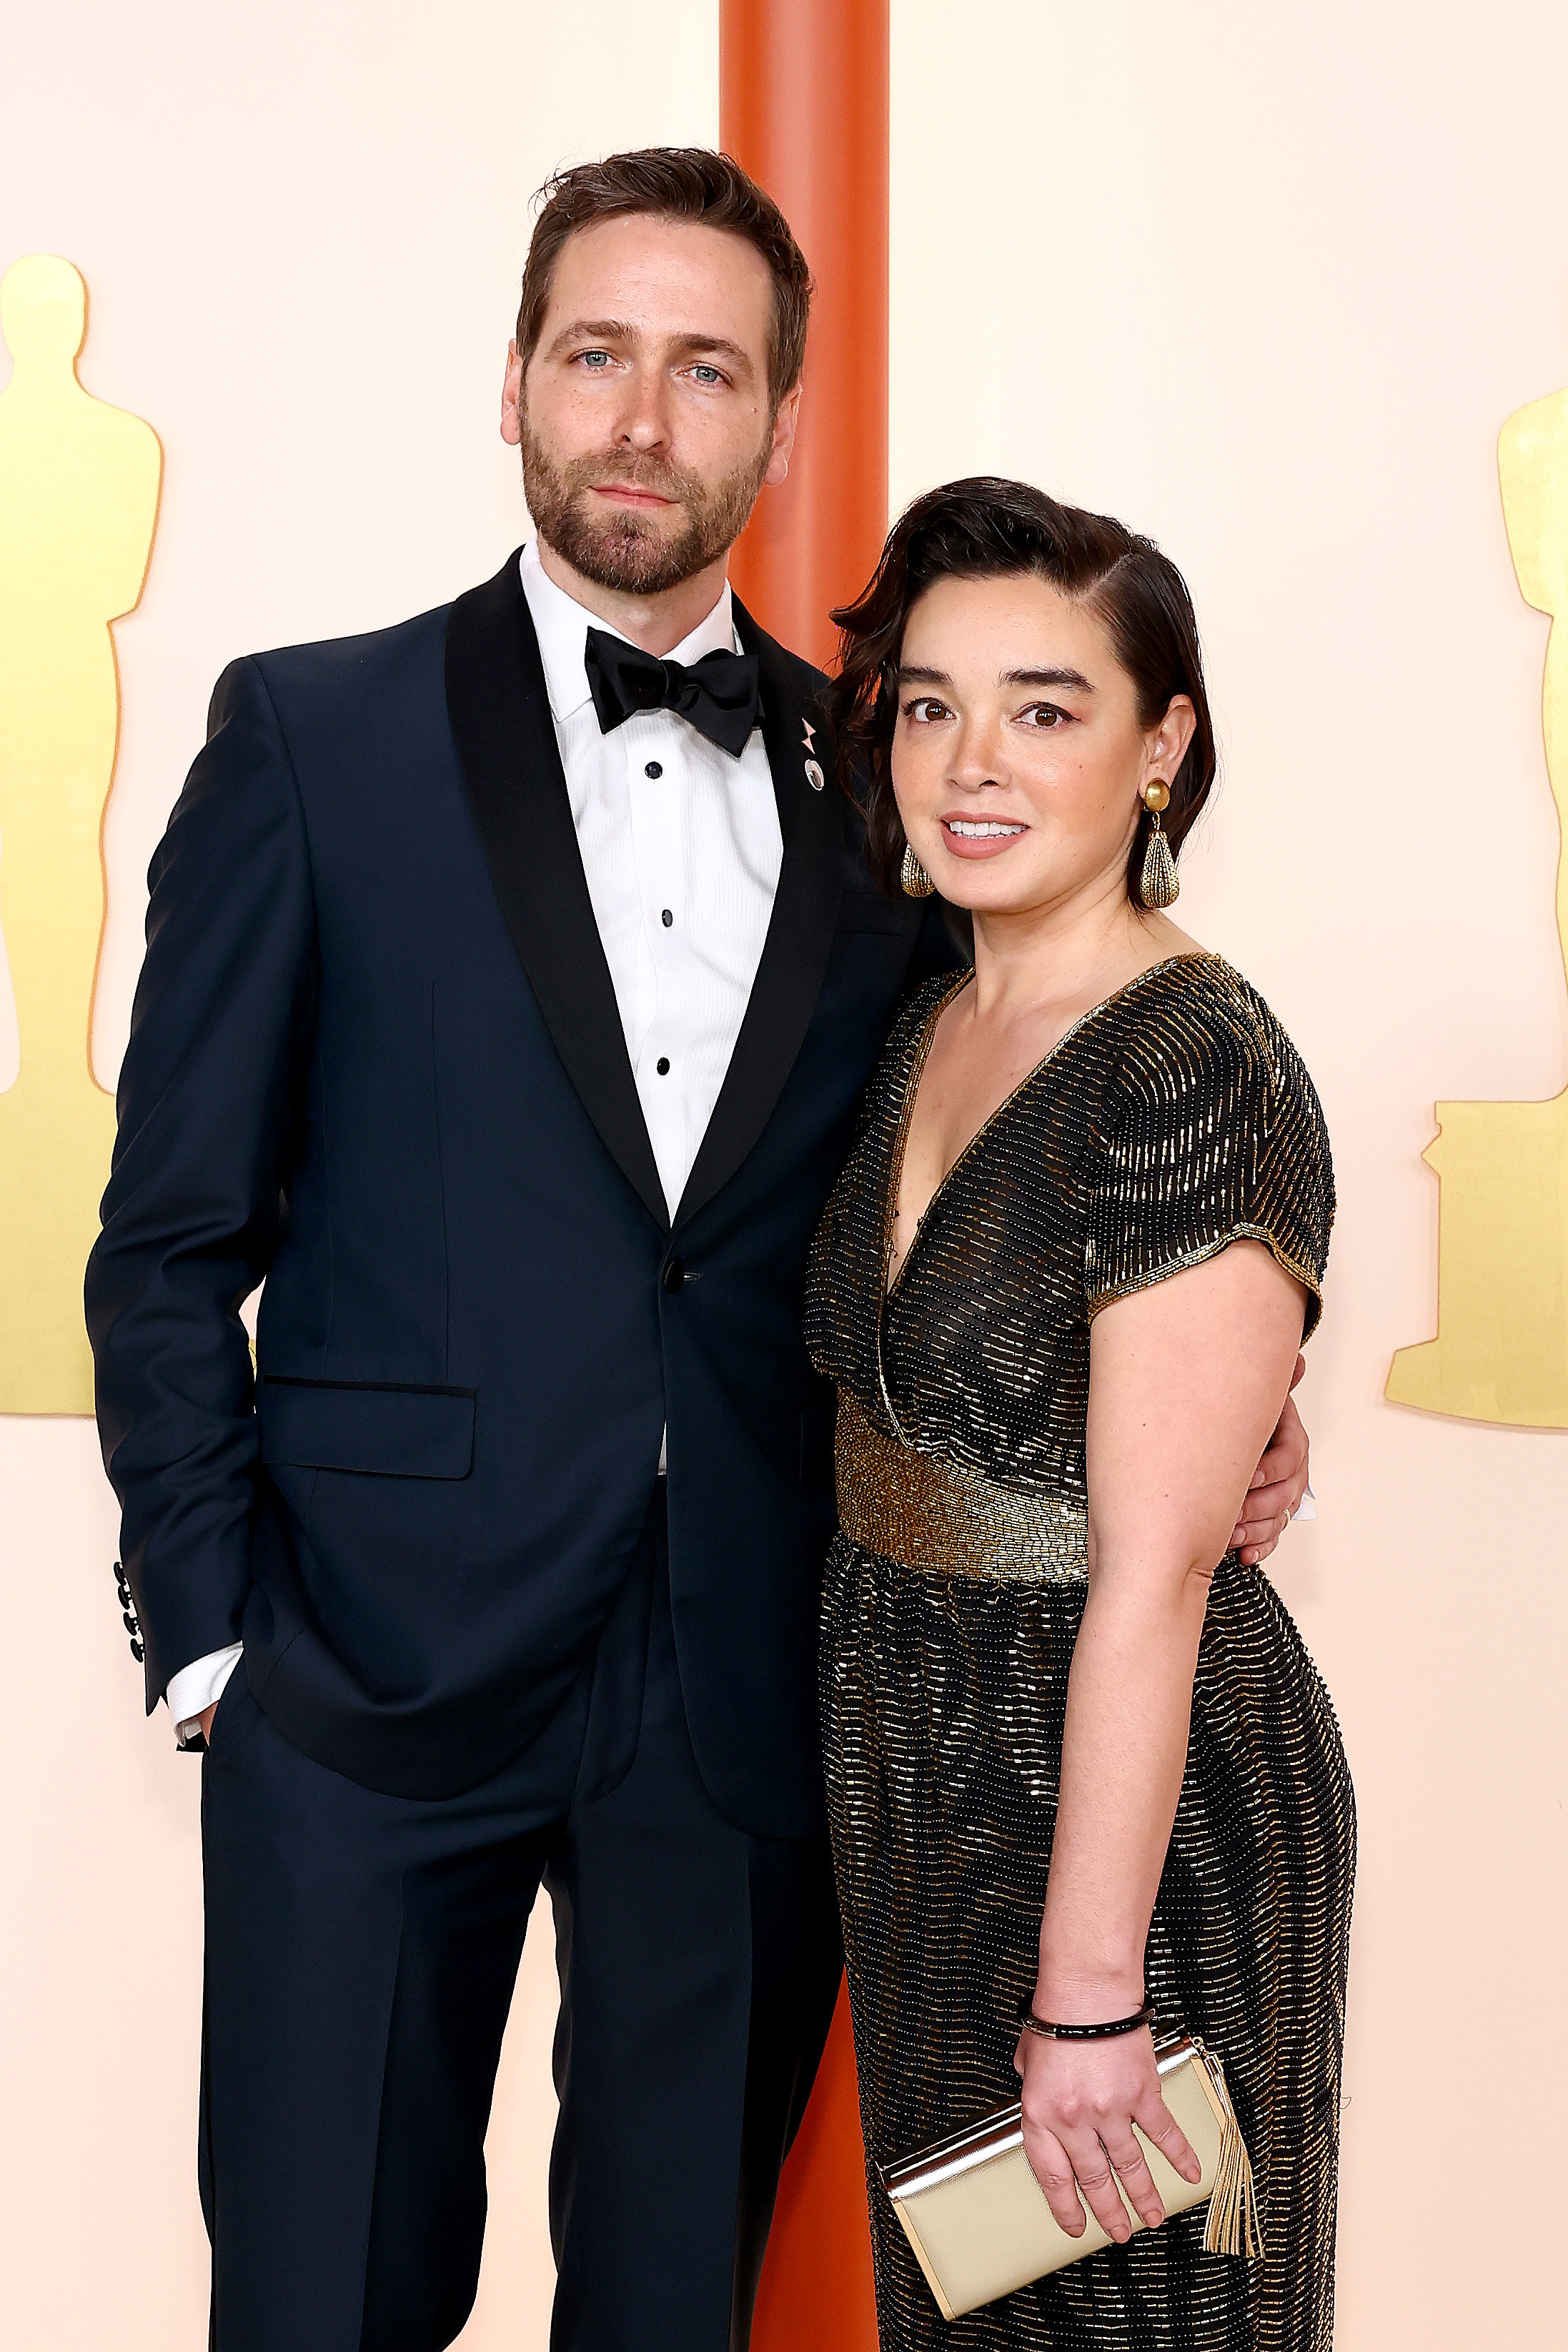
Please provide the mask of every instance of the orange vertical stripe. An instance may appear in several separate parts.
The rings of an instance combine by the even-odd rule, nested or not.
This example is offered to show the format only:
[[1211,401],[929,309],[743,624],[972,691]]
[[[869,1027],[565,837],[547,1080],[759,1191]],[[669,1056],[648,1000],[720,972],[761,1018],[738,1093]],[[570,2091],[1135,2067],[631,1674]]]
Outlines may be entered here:
[[[836,643],[827,613],[855,595],[872,573],[887,528],[889,0],[720,0],[721,144],[776,197],[789,219],[816,278],[800,428],[788,483],[766,493],[731,562],[737,590],[759,621],[789,647],[825,666]],[[847,2002],[842,1994],[809,2111],[784,2175],[755,2316],[753,2352],[877,2352],[863,2156]]]
[[841,1985],[837,2012],[810,2103],[783,2176],[756,2308],[750,2352],[876,2352],[877,2337],[862,2133],[847,1991]]
[[888,315],[888,0],[720,0],[721,143],[774,195],[789,219],[816,278],[800,430],[788,483],[766,493],[737,551],[731,572],[741,597],[768,629],[800,654],[825,665],[835,644],[827,612],[858,593],[874,566],[886,530]]

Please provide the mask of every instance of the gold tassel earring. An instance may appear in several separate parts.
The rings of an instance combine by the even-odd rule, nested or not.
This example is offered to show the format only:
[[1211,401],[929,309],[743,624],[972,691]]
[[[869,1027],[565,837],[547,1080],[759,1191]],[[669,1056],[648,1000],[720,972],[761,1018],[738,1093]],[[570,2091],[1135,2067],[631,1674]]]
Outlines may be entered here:
[[1145,908],[1163,910],[1175,903],[1179,894],[1179,877],[1170,846],[1161,824],[1161,814],[1170,803],[1170,788],[1163,780],[1151,779],[1142,790],[1143,803],[1152,817],[1152,827],[1142,868],[1140,894]]
[[902,864],[900,879],[903,891],[909,898],[918,899],[933,896],[936,887],[911,845],[906,845]]

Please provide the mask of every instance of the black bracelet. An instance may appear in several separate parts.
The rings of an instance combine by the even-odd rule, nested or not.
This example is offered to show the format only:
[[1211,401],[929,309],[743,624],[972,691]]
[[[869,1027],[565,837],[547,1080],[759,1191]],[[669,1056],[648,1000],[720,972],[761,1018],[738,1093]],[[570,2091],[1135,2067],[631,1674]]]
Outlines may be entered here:
[[1023,2030],[1042,2038],[1081,2041],[1113,2038],[1131,2032],[1153,2022],[1155,2004],[1146,1996],[1142,2007],[1134,2014],[1106,2022],[1084,2024],[1061,2024],[1040,2019],[1034,2011],[1028,1997],[1019,2004],[1019,2018]]

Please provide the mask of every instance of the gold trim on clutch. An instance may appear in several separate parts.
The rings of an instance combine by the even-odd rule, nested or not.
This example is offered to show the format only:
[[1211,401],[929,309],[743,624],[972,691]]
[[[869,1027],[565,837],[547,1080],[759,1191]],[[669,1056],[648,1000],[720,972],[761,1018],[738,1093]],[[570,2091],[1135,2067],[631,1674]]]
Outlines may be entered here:
[[863,1549],[917,1570],[1031,1582],[1082,1582],[1088,1576],[1087,1513],[1073,1502],[1003,1487],[975,1471],[926,1455],[879,1429],[851,1393],[841,1391],[835,1447],[838,1517],[844,1534]]

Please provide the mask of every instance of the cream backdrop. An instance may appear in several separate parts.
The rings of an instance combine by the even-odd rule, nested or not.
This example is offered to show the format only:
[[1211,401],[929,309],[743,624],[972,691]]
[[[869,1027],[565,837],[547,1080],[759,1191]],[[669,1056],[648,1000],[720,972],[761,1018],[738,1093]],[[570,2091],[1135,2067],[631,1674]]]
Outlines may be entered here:
[[[1568,1012],[1551,904],[1557,841],[1538,721],[1546,624],[1518,595],[1497,498],[1496,432],[1521,403],[1568,383],[1568,229],[1560,131],[1568,20],[1557,4],[1241,5],[894,0],[892,496],[975,469],[1020,472],[1153,531],[1187,570],[1204,627],[1225,755],[1225,787],[1186,859],[1183,917],[1257,980],[1301,1043],[1326,1100],[1343,1193],[1326,1317],[1304,1390],[1323,1517],[1287,1538],[1279,1577],[1339,1700],[1363,1807],[1342,2207],[1340,2352],[1557,2342],[1552,2160],[1568,2093],[1557,2007],[1564,1933],[1562,1517],[1568,1438],[1428,1420],[1382,1402],[1390,1353],[1433,1328],[1437,1185],[1420,1161],[1435,1097],[1547,1096],[1568,1076]],[[279,1],[265,11],[78,3],[10,20],[0,257],[57,250],[82,268],[92,301],[83,380],[154,424],[167,453],[162,513],[143,606],[119,628],[124,732],[106,842],[112,899],[95,1036],[99,1075],[111,1084],[135,982],[146,862],[202,729],[210,684],[235,651],[390,622],[484,576],[520,531],[515,467],[495,436],[496,387],[533,186],[555,162],[629,142],[716,134],[716,5],[549,7],[455,0],[444,9]],[[204,2248],[192,2180],[200,1980],[196,1765],[172,1753],[166,1716],[145,1724],[113,1597],[115,1515],[86,1423],[0,1421],[5,1706],[0,2331],[11,2345],[162,2352],[204,2340]],[[492,2237],[469,2348],[545,2345],[549,1950],[531,1938],[493,2127]]]

